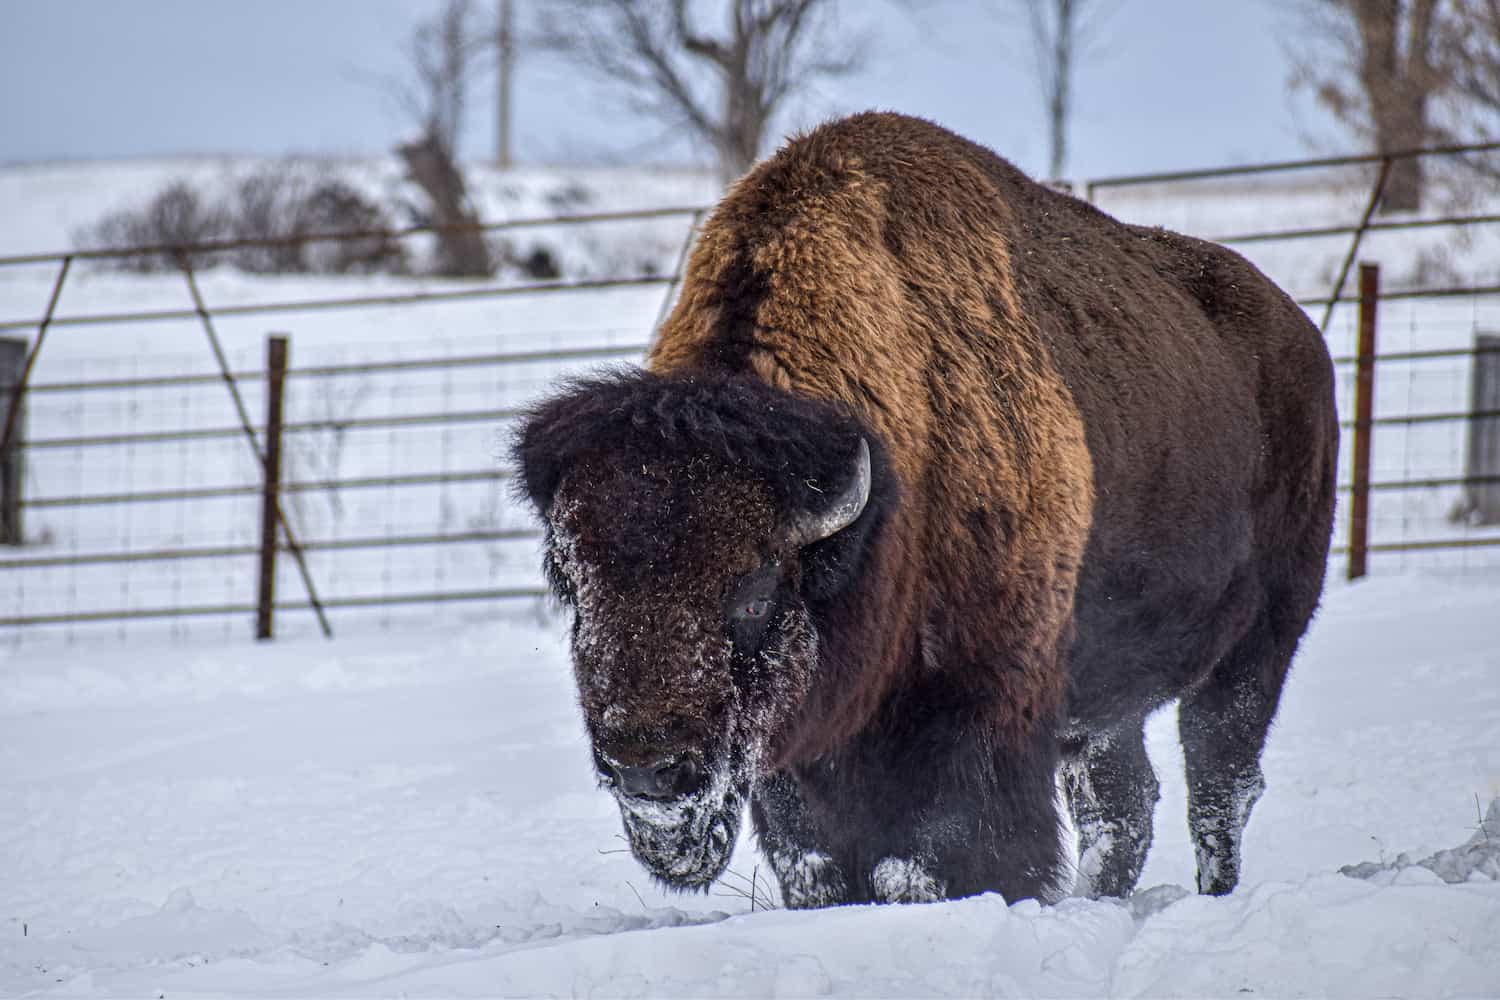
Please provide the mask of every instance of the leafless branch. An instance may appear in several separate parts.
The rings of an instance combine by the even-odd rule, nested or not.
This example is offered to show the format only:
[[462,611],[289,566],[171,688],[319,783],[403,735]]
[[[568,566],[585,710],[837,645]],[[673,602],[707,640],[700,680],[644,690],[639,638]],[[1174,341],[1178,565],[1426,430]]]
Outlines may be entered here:
[[[1483,140],[1500,131],[1500,0],[1299,0],[1291,5],[1299,17],[1302,41],[1289,49],[1293,64],[1292,87],[1310,91],[1316,101],[1358,138],[1378,151],[1450,142]],[[1414,157],[1393,164],[1381,211],[1413,211],[1422,207],[1429,166]],[[1470,175],[1500,175],[1495,158],[1467,158]]]
[[723,15],[720,31],[701,23],[702,5],[683,0],[555,0],[545,11],[541,44],[582,66],[622,94],[629,106],[648,117],[684,130],[697,143],[712,149],[726,181],[746,169],[760,153],[776,115],[791,96],[805,89],[816,79],[848,74],[856,66],[856,45],[838,33],[833,17],[836,0],[721,0],[713,7]]
[[1106,11],[1096,0],[1019,0],[1025,11],[1033,48],[1036,73],[1046,111],[1049,130],[1049,178],[1061,178],[1066,163],[1068,144],[1068,131],[1073,105],[1073,82],[1077,62],[1093,39]]
[[494,26],[487,23],[475,0],[448,0],[435,15],[415,25],[405,47],[407,74],[394,80],[392,87],[397,100],[418,132],[437,136],[452,156],[456,158],[470,91],[476,77],[487,69],[494,56]]

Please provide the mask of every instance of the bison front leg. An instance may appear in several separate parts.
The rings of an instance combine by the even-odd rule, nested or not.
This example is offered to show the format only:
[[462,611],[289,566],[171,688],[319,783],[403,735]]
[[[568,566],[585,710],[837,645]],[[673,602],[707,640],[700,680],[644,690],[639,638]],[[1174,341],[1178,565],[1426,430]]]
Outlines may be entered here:
[[785,906],[794,909],[818,908],[851,902],[849,879],[826,845],[821,843],[795,780],[783,772],[776,772],[757,784],[752,794],[751,813],[760,846],[777,878]]
[[1055,788],[1056,744],[1050,732],[1037,731],[1028,746],[1007,746],[981,722],[955,725],[948,718],[914,731],[916,739],[885,759],[885,768],[871,771],[861,789],[869,810],[858,817],[870,845],[863,855],[873,863],[867,874],[869,897],[882,902],[924,902],[996,891],[1012,902],[1026,898],[1054,901],[1063,869]]
[[1078,874],[1074,894],[1092,897],[1125,897],[1132,891],[1143,867],[1153,837],[1153,811],[1159,796],[1159,785],[1148,758],[1144,742],[1143,720],[1135,720],[1107,733],[1089,735],[1067,748],[1061,772],[1063,786],[1078,835]]
[[752,819],[762,851],[776,874],[784,903],[791,909],[815,908],[859,902],[907,903],[936,901],[945,897],[944,885],[932,875],[933,861],[930,837],[908,836],[913,846],[893,854],[876,851],[878,858],[872,866],[851,860],[868,853],[871,845],[856,835],[851,843],[846,829],[844,840],[837,844],[818,831],[795,778],[780,771],[759,784],[752,797]]
[[[1013,901],[1028,898],[1055,900],[1063,868],[1055,793],[1056,743],[1051,733],[1038,730],[1027,747],[1005,747],[983,723],[964,724],[947,713],[899,733],[867,733],[836,758],[791,774],[778,773],[759,783],[752,797],[752,818],[763,850],[777,874],[787,906],[797,908],[868,902],[897,903],[928,902],[994,891]],[[915,711],[893,714],[910,720]]]

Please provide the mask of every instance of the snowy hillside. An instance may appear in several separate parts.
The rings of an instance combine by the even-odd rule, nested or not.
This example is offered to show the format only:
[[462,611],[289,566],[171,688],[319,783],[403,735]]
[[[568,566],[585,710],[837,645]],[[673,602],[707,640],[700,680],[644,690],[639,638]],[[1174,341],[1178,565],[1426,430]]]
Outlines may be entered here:
[[[106,162],[70,162],[0,167],[0,255],[65,250],[87,245],[87,230],[109,213],[139,207],[173,181],[184,180],[208,197],[222,197],[238,181],[279,162],[267,159],[203,156]],[[1349,167],[1266,175],[1099,188],[1094,203],[1124,221],[1161,226],[1209,239],[1310,226],[1352,226],[1360,219],[1373,177],[1369,168]],[[712,205],[720,193],[711,171],[670,167],[520,167],[503,170],[475,162],[464,169],[477,216],[489,222],[564,215]],[[1363,239],[1361,259],[1382,261],[1388,288],[1500,282],[1500,226],[1486,225],[1372,232]],[[516,238],[525,246],[543,244],[557,248],[567,275],[620,273],[646,261],[663,267],[679,244],[680,222],[590,230],[581,241],[569,229],[531,229]],[[1239,244],[1235,246],[1297,297],[1328,295],[1350,237],[1335,233],[1321,238]],[[395,157],[292,161],[292,170],[342,179],[393,212],[397,224],[411,224],[424,200]],[[1427,216],[1495,213],[1500,207],[1500,195],[1468,191],[1461,197],[1439,190]]]
[[[288,332],[293,367],[454,357],[536,350],[607,348],[618,361],[634,360],[671,290],[665,281],[632,288],[217,316],[215,324],[237,372],[260,370],[267,332]],[[249,494],[191,503],[48,505],[27,512],[27,547],[0,554],[0,564],[85,553],[213,545],[250,551],[213,560],[46,565],[0,571],[0,618],[80,612],[149,611],[183,604],[238,606],[252,594],[259,500]],[[27,452],[27,497],[48,499],[149,490],[242,488],[257,478],[248,450],[231,436],[182,442],[138,439],[162,431],[234,427],[238,419],[221,384],[32,395],[27,438],[55,444]],[[188,159],[0,168],[0,250],[64,249],[75,230],[184,176],[210,189],[264,165],[254,160]],[[408,370],[291,381],[287,394],[288,420],[304,424],[451,412],[507,411],[523,405],[559,376],[598,362],[537,362],[504,366]],[[1102,190],[1100,204],[1125,218],[1212,236],[1277,226],[1352,223],[1365,197],[1356,175],[1339,183],[1259,179]],[[531,519],[508,503],[503,483],[473,479],[457,484],[297,493],[290,513],[302,538],[342,540],[378,534],[415,536],[524,529]],[[503,450],[503,419],[394,431],[381,425],[293,434],[289,440],[288,481],[493,471]],[[324,597],[383,598],[433,590],[536,586],[536,557],[529,539],[366,551],[321,550],[310,557]],[[1380,427],[1375,434],[1375,481],[1425,477],[1440,482],[1432,488],[1377,491],[1371,503],[1375,542],[1458,541],[1497,534],[1449,520],[1463,493],[1451,480],[1464,473],[1467,424],[1450,420]],[[507,219],[570,212],[707,204],[713,182],[702,174],[645,169],[474,169],[471,181],[486,218]],[[214,372],[213,357],[191,312],[172,320],[54,327],[33,377],[38,384]],[[574,280],[670,269],[684,245],[688,216],[517,232],[515,240],[547,239]],[[426,278],[246,275],[224,266],[201,275],[202,294],[214,311],[280,302],[471,291],[475,284]],[[1500,330],[1500,296],[1385,302],[1379,342],[1383,351],[1467,349],[1478,330]],[[184,310],[192,303],[179,275],[126,275],[82,264],[72,272],[57,308],[62,319],[129,310]],[[1470,359],[1455,357],[1381,368],[1376,417],[1458,412],[1468,407]],[[1480,252],[1500,231],[1491,225],[1460,238],[1443,230],[1399,231],[1372,236],[1366,257],[1383,262],[1388,284],[1415,281],[1417,268],[1443,240],[1466,279],[1495,280],[1500,253]],[[1339,238],[1242,247],[1277,280],[1300,294],[1324,294],[1347,243]],[[244,634],[246,616],[200,616],[190,620],[13,630],[8,641],[178,633]],[[1376,553],[1375,573],[1412,568],[1489,572],[1500,563],[1500,546]],[[56,265],[0,268],[0,317],[23,320],[42,313]],[[387,202],[412,197],[393,160],[361,160],[323,165]],[[1337,313],[1328,340],[1336,356],[1353,351],[1353,308]],[[73,448],[55,442],[119,432],[137,436],[129,446]],[[286,560],[278,592],[300,600],[304,589]],[[304,634],[315,626],[309,614],[285,615],[282,632]],[[1340,407],[1348,415],[1353,374],[1346,366],[1339,375]],[[251,413],[261,413],[260,380],[242,384]],[[377,615],[384,626],[432,613],[425,607],[410,615]],[[342,610],[339,620],[362,628],[369,616]],[[31,337],[24,325],[3,335]],[[509,273],[488,288],[519,281]]]
[[[23,650],[0,659],[0,995],[227,996],[1238,996],[1494,995],[1500,971],[1500,809],[1483,842],[1477,809],[1500,795],[1500,587],[1393,578],[1341,589],[1329,596],[1295,668],[1265,760],[1269,788],[1248,828],[1244,881],[1222,900],[1185,895],[1193,877],[1181,769],[1170,712],[1151,721],[1150,749],[1164,786],[1144,888],[1130,903],[1072,900],[1050,908],[988,896],[936,905],[781,912],[750,844],[742,843],[728,875],[709,897],[662,895],[623,849],[614,802],[595,787],[558,630],[505,620],[323,642],[88,648],[64,656]],[[1473,840],[1475,848],[1439,868],[1454,884],[1413,862]],[[1364,861],[1390,866],[1356,879],[1338,870]]]
[[[183,180],[207,195],[224,194],[238,180],[283,161],[245,157],[196,157],[50,163],[0,167],[0,206],[4,207],[5,226],[0,226],[0,255],[73,250],[80,234],[112,212],[139,207],[173,181]],[[484,221],[710,204],[718,195],[710,173],[686,168],[518,167],[503,171],[484,164],[466,165],[465,175],[476,212]],[[423,200],[395,157],[290,161],[294,168],[343,179],[385,207],[417,206]]]

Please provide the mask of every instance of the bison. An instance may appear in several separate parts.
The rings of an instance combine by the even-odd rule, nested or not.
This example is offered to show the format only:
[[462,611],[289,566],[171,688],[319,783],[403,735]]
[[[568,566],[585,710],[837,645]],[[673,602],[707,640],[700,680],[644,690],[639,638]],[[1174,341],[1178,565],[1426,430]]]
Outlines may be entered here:
[[[925,120],[866,112],[798,136],[732,186],[697,237],[678,300],[641,368],[576,381],[526,415],[514,445],[520,488],[545,521],[544,567],[552,590],[571,610],[575,676],[598,777],[618,802],[631,851],[661,883],[704,889],[725,870],[746,808],[788,906],[924,901],[996,890],[1009,899],[1130,893],[1150,845],[1158,787],[1143,744],[1143,719],[1177,698],[1200,892],[1227,894],[1239,879],[1241,831],[1263,786],[1259,758],[1291,659],[1320,595],[1330,533],[1338,436],[1330,360],[1317,330],[1287,296],[1240,256],[1209,242],[1118,222],[1087,204],[1037,184],[993,153]],[[1063,845],[1062,798],[1077,828],[1076,865]]]

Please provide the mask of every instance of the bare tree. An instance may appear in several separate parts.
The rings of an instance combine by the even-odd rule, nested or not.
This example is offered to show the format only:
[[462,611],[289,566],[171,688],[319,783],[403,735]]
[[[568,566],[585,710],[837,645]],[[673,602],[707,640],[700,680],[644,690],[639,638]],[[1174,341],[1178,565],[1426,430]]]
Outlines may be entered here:
[[396,149],[406,166],[408,175],[426,194],[431,206],[431,222],[437,226],[438,253],[435,271],[442,275],[452,277],[488,277],[494,270],[494,260],[467,193],[467,187],[448,150],[436,132],[430,130],[418,141],[403,144]]
[[496,166],[507,168],[513,165],[511,138],[512,132],[512,83],[515,55],[512,0],[500,0],[496,24]]
[[[1442,137],[1433,114],[1435,103],[1448,84],[1437,46],[1448,0],[1300,0],[1302,24],[1308,43],[1293,51],[1293,84],[1311,88],[1318,102],[1379,153],[1418,148]],[[1404,158],[1393,163],[1380,205],[1383,212],[1419,210],[1422,204],[1424,164],[1417,158]]]
[[468,196],[462,173],[457,166],[457,154],[470,87],[495,55],[496,26],[485,22],[474,0],[446,0],[435,15],[416,24],[408,43],[409,75],[397,87],[398,96],[420,130],[420,138],[397,147],[411,179],[424,191],[430,203],[430,221],[439,227],[436,271],[446,276],[485,277],[493,271],[493,260]]
[[1057,179],[1062,176],[1068,153],[1068,130],[1072,107],[1072,85],[1075,61],[1087,43],[1085,25],[1102,10],[1096,0],[1020,0],[1027,13],[1034,50],[1036,69],[1048,120],[1049,132],[1049,178]]
[[[1455,0],[1453,12],[1440,24],[1438,45],[1445,80],[1452,103],[1455,136],[1468,140],[1487,141],[1500,137],[1500,0]],[[1500,157],[1468,157],[1468,166],[1490,179],[1500,178]]]
[[417,23],[407,43],[407,75],[397,80],[394,87],[398,100],[423,134],[436,136],[453,157],[457,156],[468,98],[477,77],[487,71],[495,53],[495,30],[473,0],[447,0],[436,14]]
[[712,149],[725,182],[745,171],[760,154],[775,116],[787,100],[817,79],[849,74],[856,66],[856,42],[838,35],[832,17],[836,0],[716,0],[725,20],[719,33],[698,24],[692,0],[554,0],[545,11],[542,42],[621,89],[633,108],[669,126],[684,128],[694,139]]

